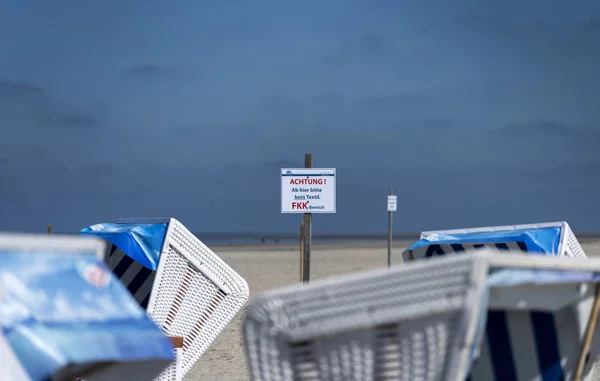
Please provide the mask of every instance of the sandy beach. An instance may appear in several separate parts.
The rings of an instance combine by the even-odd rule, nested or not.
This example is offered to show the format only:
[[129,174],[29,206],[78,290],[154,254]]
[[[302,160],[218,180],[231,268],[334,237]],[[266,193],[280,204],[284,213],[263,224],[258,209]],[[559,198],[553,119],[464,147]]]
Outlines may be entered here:
[[[299,250],[297,245],[275,244],[246,246],[215,246],[211,248],[241,275],[248,281],[251,299],[262,291],[299,282]],[[349,243],[314,244],[312,251],[311,280],[342,274],[386,266],[387,262],[387,249],[386,242],[376,243],[372,242],[362,243]],[[227,327],[188,375],[186,381],[249,381],[240,332],[241,321],[243,314],[243,310]],[[588,257],[600,255],[600,240],[586,240],[580,241]],[[393,263],[402,263],[401,252],[414,241],[401,241],[394,244]]]

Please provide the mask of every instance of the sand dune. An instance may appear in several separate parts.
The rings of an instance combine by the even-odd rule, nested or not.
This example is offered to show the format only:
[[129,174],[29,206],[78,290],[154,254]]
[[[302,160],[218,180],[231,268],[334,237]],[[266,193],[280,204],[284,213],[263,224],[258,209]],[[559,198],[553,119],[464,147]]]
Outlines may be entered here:
[[[247,280],[250,287],[251,298],[266,290],[299,282],[299,262],[298,247],[293,245],[266,245],[226,247],[212,247],[221,257]],[[196,365],[185,380],[189,381],[249,381],[240,332],[242,312],[227,327],[212,346]],[[387,247],[385,242],[377,243],[362,243],[317,244],[313,246],[312,257],[311,279],[315,279],[385,266],[387,262]],[[588,256],[600,255],[600,240],[583,240],[582,245]],[[411,242],[395,242],[393,256],[393,263],[402,263],[401,253]]]

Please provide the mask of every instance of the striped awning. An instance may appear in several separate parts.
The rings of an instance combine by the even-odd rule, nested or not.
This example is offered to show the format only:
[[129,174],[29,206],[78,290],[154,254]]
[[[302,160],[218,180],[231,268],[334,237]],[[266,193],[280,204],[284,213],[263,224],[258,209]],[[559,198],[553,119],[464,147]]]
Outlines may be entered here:
[[430,258],[430,257],[460,252],[467,250],[487,248],[521,252],[532,254],[558,256],[561,237],[561,227],[548,227],[547,228],[492,231],[464,233],[457,234],[433,233],[417,241],[403,252],[403,257],[411,259]]

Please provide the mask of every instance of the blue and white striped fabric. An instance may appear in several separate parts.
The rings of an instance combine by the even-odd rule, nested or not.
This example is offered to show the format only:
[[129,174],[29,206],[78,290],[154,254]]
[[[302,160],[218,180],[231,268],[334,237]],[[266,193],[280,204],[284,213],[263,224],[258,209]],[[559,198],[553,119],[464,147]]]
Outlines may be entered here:
[[[574,308],[566,308],[555,313],[532,311],[510,311],[492,310],[488,312],[485,338],[481,347],[480,354],[473,367],[468,381],[502,381],[506,380],[517,381],[558,381],[567,379],[566,375],[574,370],[575,365],[573,360],[576,359],[580,348],[575,338],[580,337],[577,326],[572,323],[576,321]],[[571,359],[569,364],[567,359]]]
[[[587,319],[588,313],[582,314],[577,310],[582,306],[574,304],[553,312],[488,310],[485,333],[479,357],[474,363],[468,381],[501,381],[505,380],[524,381],[554,381],[571,379],[579,353],[584,324]],[[599,275],[590,272],[522,270],[498,270],[490,275],[487,282],[489,287],[512,287],[528,284],[547,285],[574,284],[594,282],[598,283],[600,279]],[[590,359],[595,358],[599,352],[593,347]],[[597,346],[599,336],[597,332],[593,342]]]
[[404,261],[426,258],[454,253],[462,252],[466,250],[488,248],[536,254],[553,255],[558,255],[561,236],[561,227],[549,227],[538,229],[528,229],[452,234],[437,233],[427,236],[416,242],[402,253]]
[[112,244],[106,260],[107,265],[112,271],[115,276],[123,283],[134,298],[142,308],[147,309],[156,274],[156,271],[153,271],[143,266],[138,262],[134,261],[131,257],[127,255],[115,245]]
[[81,234],[93,235],[102,238],[111,243],[106,259],[107,265],[128,289],[142,308],[147,309],[159,262],[162,248],[167,230],[167,223],[142,224],[108,223],[103,223],[90,226],[82,229]]

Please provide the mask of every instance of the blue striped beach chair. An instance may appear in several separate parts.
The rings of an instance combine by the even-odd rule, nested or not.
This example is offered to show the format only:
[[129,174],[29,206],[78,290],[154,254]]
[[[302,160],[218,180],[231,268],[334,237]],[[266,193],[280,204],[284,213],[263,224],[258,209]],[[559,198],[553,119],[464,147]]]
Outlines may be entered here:
[[118,219],[113,223],[96,224],[83,229],[80,233],[98,236],[111,243],[106,255],[107,264],[154,321],[170,336],[183,338],[183,347],[174,364],[166,370],[157,380],[164,381],[181,380],[220,333],[242,308],[248,299],[249,291],[246,281],[178,221],[173,218],[161,219]]
[[567,222],[558,222],[474,228],[422,232],[420,240],[402,252],[404,262],[413,260],[458,253],[471,249],[492,248],[513,252],[562,256],[575,259],[587,257]]
[[[580,357],[587,357],[587,348],[579,345],[589,319],[594,319],[591,306],[597,304],[600,260],[570,261],[550,256],[512,255],[498,255],[497,249],[483,249],[469,255],[449,256],[426,261],[413,261],[401,266],[316,281],[308,285],[297,285],[267,292],[257,296],[249,305],[243,323],[243,336],[251,379],[257,381],[461,381],[468,379],[485,381],[573,380],[573,364]],[[516,311],[535,323],[520,321],[520,315],[509,315],[508,319],[516,319],[515,331],[486,333],[486,325],[500,328],[505,319],[487,311]],[[589,360],[582,372],[586,380],[590,380]],[[571,306],[577,306],[579,320],[568,313]],[[557,341],[565,345],[556,357]],[[535,354],[532,359],[527,354],[530,349]],[[554,315],[554,322],[547,317]],[[524,356],[524,368],[520,356]]]
[[[581,322],[588,316],[579,303],[551,311],[517,311],[513,309],[490,309],[488,316],[485,339],[482,347],[481,357],[474,368],[470,380],[565,380],[572,379],[576,359],[585,327]],[[495,248],[501,252],[505,252],[552,256],[574,259],[586,259],[585,254],[574,234],[566,222],[549,223],[435,231],[423,232],[420,240],[403,252],[403,259],[407,261],[425,259],[487,248]],[[599,342],[595,341],[589,353],[590,361],[595,362],[600,352]],[[553,298],[550,288],[547,294],[539,297]],[[587,377],[595,377],[593,368]]]

